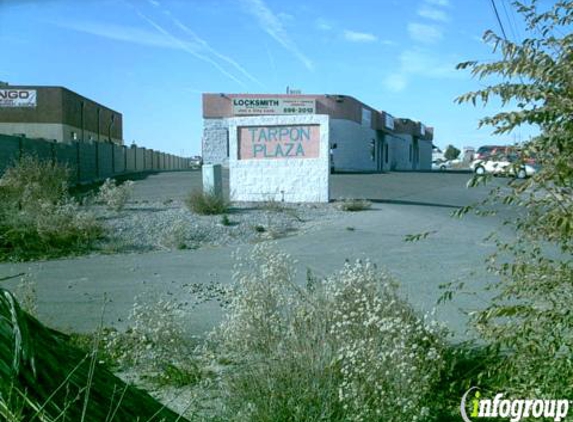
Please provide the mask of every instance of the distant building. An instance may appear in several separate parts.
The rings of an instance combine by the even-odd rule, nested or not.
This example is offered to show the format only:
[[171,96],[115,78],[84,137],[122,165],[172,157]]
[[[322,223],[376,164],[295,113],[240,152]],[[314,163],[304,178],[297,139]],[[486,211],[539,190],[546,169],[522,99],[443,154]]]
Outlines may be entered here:
[[419,122],[404,118],[395,118],[387,112],[374,109],[350,96],[342,95],[258,94],[205,94],[203,96],[203,127],[202,156],[205,163],[220,164],[227,165],[229,158],[229,126],[228,119],[233,118],[235,122],[243,117],[266,116],[276,116],[273,125],[280,127],[284,116],[329,115],[329,141],[331,156],[331,164],[336,171],[378,172],[393,170],[431,170],[433,129]]
[[0,133],[4,134],[52,140],[59,142],[68,143],[72,141],[95,142],[110,142],[121,145],[123,144],[122,114],[63,87],[33,86],[15,86],[3,84],[0,87]]

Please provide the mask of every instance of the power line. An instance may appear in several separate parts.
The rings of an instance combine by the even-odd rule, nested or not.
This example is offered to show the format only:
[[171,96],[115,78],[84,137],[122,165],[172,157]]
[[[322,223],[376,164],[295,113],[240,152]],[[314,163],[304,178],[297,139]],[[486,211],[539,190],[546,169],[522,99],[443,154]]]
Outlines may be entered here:
[[491,3],[496,16],[497,20],[502,32],[503,36],[506,41],[508,40],[506,35],[505,30],[501,21],[497,8],[494,0],[491,0]]
[[513,13],[510,17],[506,7],[506,2],[505,0],[501,0],[501,2],[507,22],[508,22],[511,32],[514,38],[514,42],[519,42],[517,26],[514,21],[513,17]]

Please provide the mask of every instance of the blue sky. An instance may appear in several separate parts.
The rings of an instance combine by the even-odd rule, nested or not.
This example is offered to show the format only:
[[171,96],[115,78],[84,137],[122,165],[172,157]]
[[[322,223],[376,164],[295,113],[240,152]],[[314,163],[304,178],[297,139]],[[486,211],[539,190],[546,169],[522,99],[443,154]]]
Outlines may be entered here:
[[[0,79],[14,85],[53,85],[64,86],[123,113],[125,142],[179,154],[200,154],[202,129],[201,92],[252,93],[284,93],[287,85],[310,94],[332,93],[350,95],[375,108],[385,110],[395,116],[415,119],[435,128],[435,144],[442,147],[450,143],[459,146],[526,140],[534,131],[530,128],[523,128],[505,137],[491,138],[491,128],[477,130],[478,118],[501,109],[494,103],[485,108],[453,104],[454,97],[487,84],[471,78],[468,72],[454,70],[457,63],[468,60],[492,60],[497,57],[480,39],[486,29],[500,30],[490,0],[98,0],[0,0],[0,42],[3,58],[0,62]],[[507,0],[496,0],[501,19],[509,39],[522,39],[525,34],[519,19]]]

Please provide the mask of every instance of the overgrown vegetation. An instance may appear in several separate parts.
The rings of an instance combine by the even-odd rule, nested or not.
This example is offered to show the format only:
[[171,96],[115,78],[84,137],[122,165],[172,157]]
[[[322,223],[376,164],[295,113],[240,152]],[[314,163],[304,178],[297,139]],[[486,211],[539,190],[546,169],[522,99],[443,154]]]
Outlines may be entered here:
[[222,197],[214,193],[207,193],[196,190],[189,194],[185,201],[186,204],[189,210],[197,214],[204,215],[216,215],[228,213],[230,205],[229,202]]
[[235,285],[226,319],[211,336],[209,349],[217,358],[232,362],[223,375],[224,407],[223,419],[235,421],[398,421],[423,419],[429,415],[428,403],[442,373],[444,341],[442,329],[435,323],[416,314],[408,304],[399,297],[393,280],[369,262],[346,264],[343,270],[328,279],[318,280],[309,274],[305,288],[296,284],[291,257],[274,251],[265,245],[257,245],[248,258],[239,260],[235,277]]
[[118,185],[114,179],[107,178],[100,187],[96,196],[96,202],[106,205],[110,209],[117,212],[121,211],[124,208],[131,196],[133,189],[134,182],[129,179]]
[[51,258],[80,253],[90,249],[95,241],[102,236],[102,229],[92,214],[84,211],[69,194],[68,189],[69,172],[67,168],[59,164],[40,160],[32,156],[25,156],[17,163],[8,169],[0,179],[0,260],[22,260]]
[[[483,39],[502,54],[499,61],[485,63],[467,62],[459,65],[481,79],[491,76],[503,79],[498,83],[459,97],[457,102],[486,103],[492,98],[499,98],[504,105],[517,104],[516,110],[485,117],[480,124],[493,126],[496,133],[505,134],[524,123],[539,126],[541,134],[520,147],[522,160],[514,164],[518,166],[533,156],[542,167],[534,176],[524,181],[511,181],[508,189],[493,190],[487,201],[477,208],[478,213],[489,213],[498,203],[516,207],[520,216],[506,223],[516,230],[516,241],[508,242],[494,237],[498,252],[488,259],[489,268],[501,281],[489,287],[497,293],[488,307],[473,314],[473,323],[498,359],[482,371],[482,385],[520,397],[569,397],[573,395],[571,352],[573,348],[573,314],[569,311],[573,297],[573,100],[573,38],[570,33],[573,22],[573,2],[560,0],[546,10],[540,10],[537,0],[525,3],[515,2],[514,5],[525,21],[528,34],[522,42],[514,43],[488,30]],[[473,184],[486,183],[487,178],[475,177]],[[470,211],[467,207],[460,214]]]

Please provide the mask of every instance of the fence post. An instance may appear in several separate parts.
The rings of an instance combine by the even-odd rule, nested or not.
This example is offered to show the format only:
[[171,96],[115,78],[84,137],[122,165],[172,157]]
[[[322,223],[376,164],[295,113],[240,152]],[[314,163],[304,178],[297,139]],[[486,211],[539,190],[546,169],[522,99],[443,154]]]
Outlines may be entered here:
[[23,136],[20,136],[18,145],[19,151],[18,161],[20,162],[22,158],[23,154]]
[[99,179],[99,173],[100,175],[99,168],[99,142],[95,142],[94,144],[95,146],[95,161],[96,179]]
[[77,183],[79,184],[81,180],[81,176],[80,163],[81,159],[80,158],[80,145],[79,141],[77,141],[75,142],[76,148],[76,159],[77,179]]
[[111,152],[112,170],[112,175],[115,175],[116,171],[115,170],[115,144],[113,143],[111,143]]
[[54,165],[56,160],[55,159],[55,141],[52,141],[50,144],[50,152],[52,165]]

